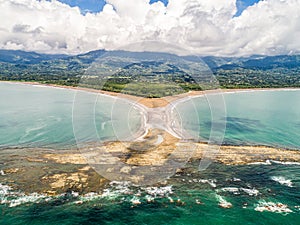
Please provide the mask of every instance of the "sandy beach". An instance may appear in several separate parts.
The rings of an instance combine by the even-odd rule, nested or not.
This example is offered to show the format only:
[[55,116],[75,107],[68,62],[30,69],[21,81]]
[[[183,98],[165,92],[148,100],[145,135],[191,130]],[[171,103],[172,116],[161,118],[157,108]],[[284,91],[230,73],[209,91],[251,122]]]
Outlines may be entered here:
[[179,95],[169,96],[161,98],[147,98],[130,95],[122,93],[118,93],[114,92],[99,90],[89,88],[79,87],[67,86],[51,84],[44,84],[37,82],[23,82],[15,81],[17,82],[7,81],[0,81],[0,82],[13,83],[42,86],[49,87],[53,87],[81,91],[85,91],[89,92],[102,94],[126,99],[140,104],[146,107],[151,108],[155,108],[164,107],[175,101],[180,100],[185,98],[201,96],[211,94],[220,94],[241,92],[264,91],[269,91],[292,90],[299,90],[299,88],[253,88],[247,89],[249,88],[241,89],[221,89],[201,91],[190,91]]

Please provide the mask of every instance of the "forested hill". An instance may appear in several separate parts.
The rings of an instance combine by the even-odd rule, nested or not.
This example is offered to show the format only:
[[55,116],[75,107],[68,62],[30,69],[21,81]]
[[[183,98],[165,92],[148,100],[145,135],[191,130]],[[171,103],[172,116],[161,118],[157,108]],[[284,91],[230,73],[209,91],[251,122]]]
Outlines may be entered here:
[[[261,56],[261,54],[249,57],[212,57],[214,56],[201,57],[201,59],[209,67],[219,82],[221,87],[226,88],[274,87],[300,87],[300,55]],[[93,51],[83,54],[71,56],[69,55],[58,55],[42,54],[31,52],[8,50],[0,50],[0,80],[7,80],[30,81],[37,81],[45,83],[52,83],[64,85],[77,85],[81,77],[92,64],[96,60],[100,57],[109,52],[102,50]],[[151,72],[155,65],[159,65],[157,69],[162,69],[162,73],[155,72],[151,76],[163,76],[167,81],[178,82],[180,86],[186,90],[191,89],[197,89],[186,72],[181,71],[179,67],[175,63],[160,65],[151,60],[151,69],[148,65],[148,73],[144,76],[150,76],[149,71],[149,67]],[[136,78],[130,76],[131,70],[137,66],[126,65],[130,69],[126,71],[126,79],[115,79],[111,80],[111,84],[116,87],[106,87],[112,91],[120,91],[124,85],[129,83]],[[195,61],[200,60],[197,56],[181,57],[185,60]],[[149,53],[139,53],[131,52],[130,55],[134,57],[143,57],[144,54],[151,54]],[[129,52],[119,51],[115,51],[114,55],[118,57],[120,54],[120,61],[122,61],[121,56]],[[151,53],[159,55],[162,54],[171,56],[171,54],[163,53]],[[143,63],[138,67],[140,68],[147,64]],[[124,77],[124,73],[117,75]],[[156,60],[159,61],[159,56]]]

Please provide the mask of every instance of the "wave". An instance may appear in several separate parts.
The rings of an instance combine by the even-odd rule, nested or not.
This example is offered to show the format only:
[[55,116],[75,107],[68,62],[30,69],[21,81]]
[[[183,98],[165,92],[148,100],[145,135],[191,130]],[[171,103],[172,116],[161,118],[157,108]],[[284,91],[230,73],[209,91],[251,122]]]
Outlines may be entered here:
[[233,205],[229,202],[223,197],[217,194],[216,195],[216,199],[217,199],[219,203],[217,204],[222,208],[231,208],[232,206]]
[[285,162],[279,161],[271,160],[272,163],[286,165],[300,165],[300,163],[298,162]]
[[269,160],[264,161],[266,162],[255,162],[249,163],[246,165],[272,165],[271,161]]
[[243,192],[249,195],[250,196],[257,196],[260,192],[254,188],[250,189],[249,188],[245,188],[229,187],[224,187],[226,188],[222,188],[221,191],[225,192],[229,192],[234,194],[236,195],[240,195],[242,191]]
[[300,165],[300,162],[287,162],[272,160],[267,160],[264,162],[254,162],[246,164],[248,165],[270,165],[274,164],[289,165]]
[[199,182],[200,183],[204,183],[205,184],[206,183],[210,185],[211,187],[216,188],[217,184],[216,186],[216,180],[214,179],[207,179],[209,180],[204,179],[200,179]]
[[77,192],[64,193],[56,196],[52,196],[41,194],[36,193],[26,194],[22,192],[18,191],[14,191],[10,186],[6,185],[0,184],[0,204],[4,205],[8,205],[8,207],[14,207],[22,205],[28,203],[36,203],[53,201],[57,200],[61,198],[65,199],[67,197],[73,201],[66,201],[66,203],[71,204],[82,204],[85,202],[95,201],[101,199],[105,199],[111,201],[129,202],[134,205],[142,204],[140,203],[145,202],[153,202],[157,199],[167,199],[171,202],[174,202],[171,196],[173,193],[172,186],[152,187],[139,187],[134,185],[129,182],[120,182],[112,181],[109,185],[102,193],[98,193],[92,192],[81,195]]
[[85,202],[92,201],[99,199],[104,199],[116,201],[120,200],[122,202],[128,202],[134,205],[138,205],[144,202],[153,202],[157,199],[167,198],[171,203],[174,200],[170,197],[173,193],[172,186],[154,187],[140,187],[136,186],[129,182],[111,181],[108,188],[104,189],[102,194],[92,193],[88,193],[82,196],[79,196],[79,200],[74,202],[76,204],[81,204]]
[[52,198],[51,197],[44,195],[36,193],[32,193],[28,195],[22,192],[14,191],[13,190],[10,186],[0,184],[0,204],[6,204],[10,207],[14,207],[27,203],[38,203],[42,201],[48,201]]
[[256,211],[262,212],[266,211],[270,212],[279,213],[288,214],[292,212],[292,210],[288,208],[288,206],[284,204],[281,203],[267,202],[263,200],[264,201],[260,201],[255,208]]
[[272,178],[270,179],[282,185],[289,187],[293,187],[293,184],[291,180],[284,178],[286,177],[280,176],[273,176],[269,178]]

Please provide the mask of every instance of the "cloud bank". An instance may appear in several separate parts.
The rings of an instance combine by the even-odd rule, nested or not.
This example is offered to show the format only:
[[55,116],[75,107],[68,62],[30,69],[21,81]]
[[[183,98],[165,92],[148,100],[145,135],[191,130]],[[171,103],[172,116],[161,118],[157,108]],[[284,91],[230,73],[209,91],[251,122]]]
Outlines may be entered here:
[[82,15],[78,7],[72,7],[54,0],[50,1],[42,0],[0,0],[0,49],[16,49],[49,53],[61,53],[76,54],[98,49],[105,49],[109,50],[120,49],[129,44],[146,41],[157,41],[166,42],[188,50],[191,54],[208,55],[221,55],[226,56],[260,54],[271,55],[300,53],[300,0],[264,0],[248,8],[238,17],[233,16],[237,13],[236,0],[170,0],[167,6],[160,2],[149,4],[149,0],[108,0],[102,11],[96,14],[89,13]]

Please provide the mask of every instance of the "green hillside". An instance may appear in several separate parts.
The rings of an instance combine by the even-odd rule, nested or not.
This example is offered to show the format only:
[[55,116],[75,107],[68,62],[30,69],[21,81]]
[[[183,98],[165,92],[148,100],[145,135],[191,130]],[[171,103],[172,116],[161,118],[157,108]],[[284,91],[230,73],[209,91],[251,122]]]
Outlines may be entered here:
[[94,51],[74,56],[41,54],[30,52],[7,50],[0,50],[0,79],[8,81],[34,81],[45,83],[74,86],[81,86],[131,94],[146,97],[159,97],[181,93],[191,90],[200,90],[211,89],[219,87],[224,88],[260,88],[271,87],[275,88],[284,87],[300,87],[300,56],[298,55],[235,57],[198,57],[194,56],[182,57],[164,53],[138,52],[115,51],[109,52],[102,50]]

